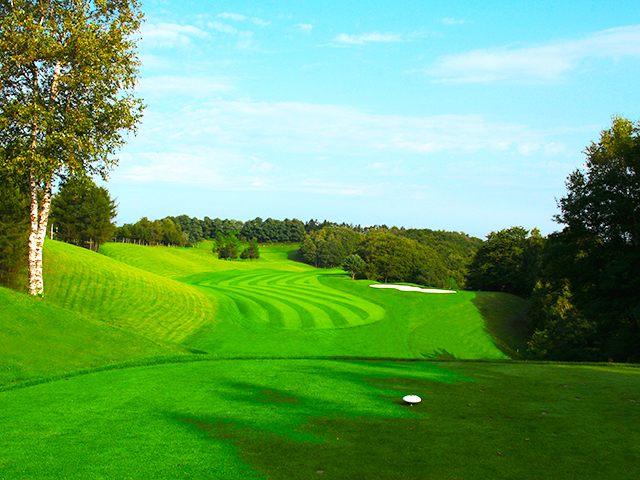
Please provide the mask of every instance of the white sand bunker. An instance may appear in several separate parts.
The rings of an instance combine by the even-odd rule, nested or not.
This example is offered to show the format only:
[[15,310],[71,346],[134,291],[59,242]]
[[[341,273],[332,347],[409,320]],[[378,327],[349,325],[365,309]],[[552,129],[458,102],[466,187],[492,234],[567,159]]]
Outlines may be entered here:
[[375,285],[370,285],[370,287],[377,288],[386,288],[395,289],[403,291],[412,291],[426,293],[458,293],[452,290],[432,289],[428,289],[417,287],[404,285],[382,284],[377,284]]

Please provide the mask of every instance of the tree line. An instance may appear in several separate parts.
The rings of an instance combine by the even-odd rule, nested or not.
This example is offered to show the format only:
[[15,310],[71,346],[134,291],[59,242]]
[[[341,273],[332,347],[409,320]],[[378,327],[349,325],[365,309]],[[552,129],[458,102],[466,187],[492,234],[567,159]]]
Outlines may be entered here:
[[[205,217],[200,219],[186,215],[181,215],[176,217],[170,216],[160,220],[151,221],[145,217],[133,224],[125,224],[115,230],[114,237],[115,241],[134,243],[146,245],[165,245],[192,246],[196,243],[208,239],[214,240],[232,235],[246,241],[254,241],[260,243],[295,243],[300,241],[305,233],[305,225],[302,221],[295,219],[276,220],[271,218],[263,221],[260,217],[246,222],[235,220]],[[178,231],[169,240],[163,233],[168,229],[174,229]]]

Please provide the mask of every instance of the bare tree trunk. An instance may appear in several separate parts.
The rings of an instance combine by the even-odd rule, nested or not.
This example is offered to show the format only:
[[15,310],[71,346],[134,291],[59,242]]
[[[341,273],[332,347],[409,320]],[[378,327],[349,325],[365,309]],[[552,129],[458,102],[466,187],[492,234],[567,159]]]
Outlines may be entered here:
[[29,266],[29,294],[34,295],[44,295],[42,263],[43,246],[46,235],[46,231],[51,201],[51,180],[48,180],[44,188],[44,193],[42,201],[42,207],[39,212],[39,204],[37,183],[35,176],[31,173],[30,178],[31,210],[30,208],[31,224],[31,230],[29,238],[29,254],[28,258]]

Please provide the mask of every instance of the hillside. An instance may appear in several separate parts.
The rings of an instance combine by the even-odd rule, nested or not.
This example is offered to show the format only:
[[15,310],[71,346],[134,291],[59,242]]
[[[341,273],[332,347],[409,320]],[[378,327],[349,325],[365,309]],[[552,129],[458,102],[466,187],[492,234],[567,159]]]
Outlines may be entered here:
[[203,325],[215,320],[217,307],[215,299],[188,285],[126,264],[88,250],[60,242],[48,241],[45,247],[45,273],[46,299],[53,304],[75,311],[163,342],[179,342]]

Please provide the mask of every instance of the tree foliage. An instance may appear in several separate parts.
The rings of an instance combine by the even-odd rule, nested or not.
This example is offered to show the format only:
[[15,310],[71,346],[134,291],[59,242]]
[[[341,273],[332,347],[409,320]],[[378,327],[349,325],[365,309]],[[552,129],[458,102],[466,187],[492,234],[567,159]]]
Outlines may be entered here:
[[440,260],[438,253],[433,249],[408,238],[396,235],[389,231],[382,230],[369,232],[357,251],[366,264],[364,270],[367,278],[385,283],[392,282],[407,282],[436,287],[444,287],[450,285],[451,273]]
[[247,259],[252,260],[260,258],[259,247],[255,237],[242,252],[240,256],[241,259]]
[[570,360],[589,361],[596,361],[600,359],[597,346],[598,338],[595,322],[589,319],[575,306],[570,282],[566,274],[575,267],[572,257],[566,254],[572,249],[570,245],[564,244],[563,233],[555,233],[549,236],[541,255],[539,277],[530,298],[530,323],[534,331],[527,353],[534,358],[562,361]]
[[366,264],[364,260],[357,254],[349,254],[345,259],[341,267],[347,272],[351,274],[353,280],[357,277],[361,277],[365,275],[366,268]]
[[348,255],[354,253],[364,236],[346,227],[331,226],[316,230],[306,235],[300,249],[304,261],[317,267],[328,268],[340,266],[345,260]]
[[238,239],[235,233],[231,233],[227,235],[219,235],[214,242],[213,251],[217,253],[219,259],[233,260],[238,258],[242,245],[242,241]]
[[[384,282],[395,281],[416,283],[428,286],[458,289],[464,285],[467,265],[482,241],[456,232],[436,232],[429,230],[407,230],[395,227],[377,226],[363,228],[356,226],[323,222],[329,225],[317,230],[317,221],[311,221],[306,224],[309,231],[300,248],[302,259],[306,262],[317,267],[330,267],[341,266],[353,276],[363,277]],[[354,255],[364,262],[364,266],[355,263]]]
[[115,230],[115,226],[112,222],[116,216],[116,206],[105,187],[99,187],[89,178],[69,177],[61,186],[59,190],[52,198],[51,219],[56,232],[56,238],[62,241],[98,251],[99,246],[111,238]]
[[474,257],[469,269],[467,284],[473,290],[499,291],[524,296],[530,295],[536,282],[538,273],[538,260],[545,241],[536,228],[530,232],[523,227],[517,226],[495,232],[491,232]]
[[305,234],[305,227],[302,221],[295,219],[291,220],[287,218],[283,221],[270,218],[264,221],[259,216],[256,219],[245,222],[240,231],[240,236],[247,240],[254,239],[260,243],[293,243],[302,241]]
[[637,247],[640,243],[640,125],[620,117],[614,117],[611,128],[602,132],[599,142],[592,142],[585,151],[587,157],[586,170],[575,170],[569,177],[567,183],[568,194],[559,201],[560,213],[555,217],[575,238],[596,239],[604,244],[616,246],[621,245]]
[[[458,289],[465,287],[469,266],[478,250],[483,243],[481,239],[469,236],[463,232],[436,231],[428,229],[400,229],[398,235],[411,239],[429,248],[435,253],[436,258],[432,264],[440,266],[434,269],[440,272],[439,277],[447,276],[446,288]],[[434,278],[427,281],[427,284],[435,286],[441,284],[441,279]]]
[[46,230],[53,184],[60,175],[76,175],[101,174],[104,178],[116,161],[114,154],[125,141],[125,134],[135,129],[141,116],[142,104],[133,94],[138,64],[135,35],[142,18],[137,0],[6,0],[0,2],[0,164],[12,174],[28,181],[31,196],[29,254],[30,294],[43,294],[42,269],[42,247]]
[[563,356],[581,358],[613,359],[619,361],[640,360],[640,227],[640,125],[619,117],[614,117],[611,128],[602,132],[598,142],[592,142],[585,152],[587,159],[585,168],[572,173],[567,180],[567,195],[558,201],[560,212],[555,219],[564,226],[563,231],[550,236],[542,265],[542,272],[535,299],[541,307],[536,308],[536,334],[531,344],[532,352],[548,358]]

